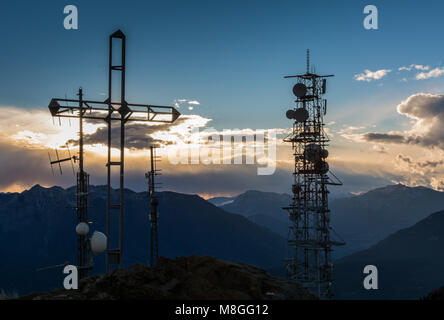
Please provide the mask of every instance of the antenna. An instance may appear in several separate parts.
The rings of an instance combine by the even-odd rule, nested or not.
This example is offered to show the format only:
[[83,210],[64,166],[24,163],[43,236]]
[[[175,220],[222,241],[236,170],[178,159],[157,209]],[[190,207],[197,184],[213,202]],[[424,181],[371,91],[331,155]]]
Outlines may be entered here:
[[156,170],[158,158],[156,157],[155,150],[155,146],[150,146],[150,163],[151,167],[150,171],[145,174],[145,176],[148,180],[148,195],[150,199],[150,211],[149,215],[150,219],[150,266],[153,267],[157,264],[158,256],[158,217],[159,217],[157,209],[159,202],[155,192],[155,188],[157,184],[155,181],[155,176],[160,175],[158,168]]
[[344,242],[331,240],[330,211],[328,207],[328,185],[343,185],[333,173],[329,172],[329,167],[326,161],[328,154],[327,150],[329,139],[324,130],[324,118],[327,102],[322,96],[326,90],[326,79],[333,75],[317,75],[314,68],[310,74],[310,53],[307,49],[307,73],[283,78],[296,78],[297,82],[293,88],[293,92],[296,97],[296,106],[287,112],[285,116],[293,121],[292,133],[283,140],[292,144],[295,165],[293,174],[294,180],[292,187],[292,201],[289,206],[282,208],[288,211],[290,223],[288,238],[288,245],[291,250],[286,263],[287,275],[290,281],[296,281],[302,284],[322,298],[330,298],[332,294],[332,263],[331,256],[332,246],[344,245]]
[[[88,206],[89,184],[89,174],[84,171],[83,120],[84,108],[83,93],[82,88],[78,88],[78,99],[78,116],[73,116],[73,111],[75,107],[69,108],[67,113],[70,117],[79,119],[79,152],[78,156],[74,155],[72,156],[67,142],[65,146],[70,157],[61,159],[60,160],[57,148],[55,151],[57,160],[51,161],[51,157],[48,153],[53,174],[55,174],[52,167],[55,163],[59,165],[60,173],[62,173],[61,163],[70,161],[73,174],[75,175],[74,165],[73,162],[78,162],[78,171],[76,177],[76,206],[72,208],[76,210],[77,222],[76,230],[77,236],[77,265],[79,272],[79,280],[89,275],[89,271],[93,268],[93,262],[91,254],[91,245],[89,237],[89,224],[91,223],[88,218]],[[52,115],[58,111],[58,103],[52,99],[49,107]]]
[[63,267],[63,268],[70,264],[69,260],[68,262],[67,260],[66,262],[62,264],[54,265],[43,267],[36,269],[36,272],[39,272],[52,269],[59,268]]
[[[110,270],[111,265],[117,265],[121,269],[123,265],[123,244],[124,188],[124,163],[125,141],[125,124],[129,121],[172,123],[181,115],[175,108],[168,106],[161,106],[145,104],[138,104],[128,103],[125,98],[126,45],[126,37],[120,29],[109,36],[108,84],[108,98],[104,101],[83,100],[82,88],[79,89],[79,99],[67,99],[53,98],[48,107],[53,117],[80,118],[80,132],[82,132],[83,119],[88,120],[104,120],[108,127],[107,141],[107,198],[106,221],[106,271]],[[83,220],[86,215],[87,191],[88,180],[85,175],[78,174],[78,185],[82,186],[79,191],[81,206]],[[111,203],[111,167],[117,167],[119,171],[119,203]],[[116,146],[120,149],[120,159],[111,159],[111,149],[117,147],[112,144],[112,127],[116,122],[120,127],[120,145]],[[111,235],[111,211],[119,210],[118,244],[116,248],[110,248],[111,243],[116,243]],[[119,98],[115,100],[112,92],[113,84],[113,75],[118,72],[120,89],[118,93]],[[83,134],[79,134],[79,164],[80,172],[83,172]],[[120,47],[120,62],[114,65],[113,53],[115,41]],[[68,103],[74,103],[79,106],[72,106]]]
[[76,157],[75,156],[71,156],[70,150],[68,145],[66,142],[66,147],[68,152],[71,165],[72,169],[73,175],[75,175],[74,165],[73,161],[74,162],[76,161]]
[[[49,161],[51,166],[52,174],[54,175],[53,165],[58,164],[61,176],[62,174],[63,176],[62,166],[61,168],[61,163],[69,161],[71,161],[71,165],[72,164],[73,156],[72,158],[69,151],[69,147],[68,149],[69,157],[60,159],[59,156],[58,150],[56,148],[55,150],[56,160],[52,160],[51,157],[50,153],[48,152]],[[73,169],[73,174],[74,172],[74,167]],[[73,165],[72,166],[73,168]]]

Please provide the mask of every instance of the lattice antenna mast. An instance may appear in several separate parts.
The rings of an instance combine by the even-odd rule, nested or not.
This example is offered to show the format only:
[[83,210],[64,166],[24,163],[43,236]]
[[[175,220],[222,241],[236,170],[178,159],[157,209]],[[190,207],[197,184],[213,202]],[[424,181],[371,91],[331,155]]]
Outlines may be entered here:
[[[123,267],[123,252],[124,228],[123,224],[124,208],[124,162],[125,140],[125,124],[129,121],[172,123],[181,115],[175,108],[168,106],[159,106],[153,105],[128,103],[125,98],[126,44],[126,37],[120,29],[109,36],[109,43],[108,98],[104,101],[82,100],[84,106],[71,106],[67,104],[72,102],[80,104],[80,100],[53,98],[49,105],[49,110],[54,117],[77,118],[81,117],[86,120],[101,120],[106,122],[108,128],[107,145],[108,149],[107,158],[107,198],[106,221],[106,271],[110,270],[111,265],[118,265],[119,269]],[[120,150],[119,159],[112,159],[111,154],[113,129],[112,131],[112,124],[118,122],[120,129],[120,145],[116,146]],[[112,172],[111,167],[117,167],[119,170],[119,196],[117,201],[112,197],[111,178]],[[115,210],[119,210],[119,216],[118,237],[111,235],[111,212]],[[114,72],[120,72],[120,87],[118,99],[114,100],[112,93]],[[117,41],[120,46],[120,61],[117,65],[113,63],[113,45]]]
[[330,233],[330,211],[328,207],[328,194],[327,185],[341,185],[342,183],[333,181],[328,174],[329,168],[327,161],[328,153],[327,148],[329,140],[324,130],[324,122],[323,118],[327,109],[327,101],[321,97],[326,91],[326,80],[333,75],[318,75],[309,71],[309,53],[307,49],[307,73],[299,75],[289,76],[284,78],[296,78],[297,82],[293,88],[293,93],[297,98],[295,107],[286,113],[287,118],[293,120],[293,126],[292,133],[283,141],[291,142],[294,153],[294,182],[292,188],[293,197],[290,206],[283,208],[289,212],[290,224],[288,238],[290,253],[289,257],[286,261],[287,274],[289,279],[301,283],[322,298],[329,298],[333,295],[331,291],[332,281],[332,264],[330,255],[333,245],[343,245],[344,243],[331,240]]
[[150,161],[151,169],[145,175],[148,180],[148,193],[150,200],[150,211],[149,215],[150,221],[150,266],[153,267],[157,264],[159,248],[158,233],[158,221],[159,215],[157,210],[159,202],[155,192],[155,188],[158,183],[155,182],[155,176],[160,174],[157,168],[157,164],[158,158],[156,157],[155,150],[154,146],[150,146]]
[[[69,157],[60,159],[56,148],[56,160],[52,160],[49,154],[49,158],[52,170],[54,175],[54,172],[52,166],[57,164],[59,167],[61,175],[62,171],[61,163],[69,161],[71,162],[73,172],[74,174],[74,166],[72,162],[78,162],[78,171],[76,175],[76,206],[72,208],[76,210],[77,224],[76,228],[77,236],[77,260],[78,274],[80,279],[88,276],[90,271],[93,267],[93,262],[91,254],[89,234],[89,226],[91,222],[88,219],[88,205],[89,183],[89,175],[84,170],[84,155],[83,122],[83,116],[85,112],[83,97],[83,92],[82,88],[79,88],[78,93],[78,100],[79,138],[78,142],[79,146],[79,151],[78,155],[71,156],[68,145],[65,146],[68,149]],[[50,110],[55,106],[50,104]]]
[[306,60],[307,68],[306,73],[309,74],[310,70],[309,71],[310,65],[310,53],[309,49],[307,49],[306,54]]
[[88,218],[88,207],[89,185],[89,174],[84,171],[84,143],[83,122],[83,118],[85,111],[83,104],[83,92],[82,88],[79,88],[78,96],[79,100],[79,154],[78,158],[79,164],[79,170],[77,173],[77,186],[76,191],[77,205],[76,203],[77,219],[78,225],[88,226],[83,233],[78,231],[78,243],[77,248],[78,246],[77,258],[78,262],[79,278],[84,278],[88,275],[93,266],[93,262],[91,254],[89,235],[89,228],[90,222]]

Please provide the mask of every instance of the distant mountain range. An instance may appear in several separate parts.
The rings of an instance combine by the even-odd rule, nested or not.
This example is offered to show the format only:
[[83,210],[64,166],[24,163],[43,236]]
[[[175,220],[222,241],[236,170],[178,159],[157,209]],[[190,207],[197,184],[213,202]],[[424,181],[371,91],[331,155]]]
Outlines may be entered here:
[[[438,288],[444,284],[444,210],[431,215],[410,227],[396,232],[370,248],[351,255],[335,262],[336,297],[340,299],[418,299],[426,295],[434,289]],[[364,290],[363,283],[364,275],[363,270],[366,265],[374,265],[378,268],[379,290]]]
[[[75,202],[75,188],[63,189],[59,187],[45,188],[38,185],[22,193],[0,194],[0,232],[2,260],[0,267],[0,289],[21,294],[36,290],[45,291],[60,287],[63,279],[61,269],[52,269],[36,272],[36,268],[61,264],[67,261],[74,263],[76,242],[75,225],[75,211],[71,208]],[[263,227],[257,225],[240,215],[228,213],[196,195],[188,195],[161,191],[158,195],[160,216],[159,227],[160,256],[173,258],[192,254],[212,256],[229,261],[249,263],[264,268],[274,268],[280,265],[285,253],[285,239]],[[137,263],[147,263],[149,255],[149,231],[148,206],[149,200],[145,192],[137,193],[126,189],[125,194],[126,203],[124,225],[125,230],[124,265],[128,266]],[[106,187],[91,187],[89,202],[90,208],[89,213],[92,222],[91,230],[105,231]],[[104,254],[95,258],[95,273],[104,273]],[[118,191],[114,191],[113,197],[118,197]],[[112,234],[117,235],[117,230],[112,230]],[[110,242],[118,241],[115,236]]]
[[[336,299],[418,299],[444,284],[444,210],[444,193],[423,187],[409,187],[398,184],[375,189],[364,194],[330,201],[332,224],[337,233],[346,241],[347,246],[334,248],[334,257],[338,258],[350,253],[355,253],[334,262]],[[288,224],[285,211],[279,209],[290,202],[290,195],[252,191],[248,192],[224,201],[231,201],[220,206],[224,210],[241,213],[251,220],[285,236]],[[377,265],[379,273],[379,289],[374,291],[363,289],[364,267],[370,264]],[[257,217],[265,217],[262,221]]]
[[[331,224],[333,228],[332,237],[346,242],[346,246],[334,248],[333,256],[338,258],[367,248],[394,232],[410,226],[431,214],[444,209],[444,193],[423,187],[409,187],[398,184],[375,189],[360,195],[336,199],[332,199],[329,204],[331,212]],[[288,217],[286,212],[281,208],[289,205],[291,201],[291,195],[257,191],[248,191],[235,197],[229,198],[217,198],[208,200],[226,211],[243,215],[255,223],[268,228],[286,239],[288,232]]]
[[288,213],[281,208],[289,205],[288,204],[292,201],[290,195],[270,192],[266,192],[251,190],[234,197],[220,197],[208,199],[208,201],[216,205],[225,211],[242,215],[251,221],[257,224],[267,228],[283,237],[287,238],[288,228]]
[[342,199],[336,199],[330,202],[331,216],[331,224],[333,228],[345,241],[347,245],[343,247],[339,247],[335,249],[337,256],[341,256],[365,249],[383,239],[389,235],[401,229],[411,226],[421,220],[433,213],[444,209],[444,192],[437,191],[424,187],[409,187],[399,184],[375,189],[361,195]]
[[[444,193],[421,187],[410,188],[399,184],[373,190],[362,195],[331,200],[332,224],[348,244],[335,252],[341,254],[354,253],[335,262],[336,293],[338,298],[417,298],[444,284],[444,242],[444,212],[437,212],[444,209]],[[282,259],[286,257],[286,236],[288,224],[287,213],[280,208],[289,205],[290,195],[256,191],[249,191],[238,196],[205,200],[196,195],[188,195],[171,192],[158,193],[160,218],[159,226],[161,255],[170,258],[194,254],[212,256],[229,261],[246,263],[259,266],[279,275],[284,275]],[[35,272],[37,268],[62,264],[66,261],[75,263],[76,242],[75,227],[75,188],[64,189],[59,187],[45,188],[38,185],[22,193],[0,194],[0,250],[3,259],[0,268],[0,289],[21,294],[36,290],[45,291],[61,287],[63,276],[60,268],[50,269]],[[126,190],[124,266],[147,262],[149,254],[149,239],[148,198],[146,193]],[[106,186],[91,187],[89,202],[90,219],[93,223],[91,230],[105,231]],[[366,264],[375,264],[380,270],[380,289],[374,293],[362,289],[363,269]],[[104,255],[95,256],[95,273],[104,273]],[[114,190],[113,197],[118,198],[118,191]],[[111,234],[117,235],[116,228]],[[111,242],[117,241],[115,236]]]

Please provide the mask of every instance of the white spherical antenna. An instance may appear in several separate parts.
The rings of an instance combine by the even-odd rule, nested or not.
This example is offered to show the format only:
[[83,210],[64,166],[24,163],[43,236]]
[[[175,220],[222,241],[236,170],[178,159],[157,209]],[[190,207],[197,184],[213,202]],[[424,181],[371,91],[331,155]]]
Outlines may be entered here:
[[304,108],[299,108],[294,111],[294,119],[299,122],[304,122],[309,118],[309,114],[307,110]]
[[293,110],[288,110],[286,113],[286,117],[289,119],[294,119],[295,117],[295,111]]
[[76,233],[81,236],[84,236],[89,234],[89,226],[88,224],[84,222],[80,222],[76,227]]
[[305,96],[307,92],[307,87],[302,83],[297,83],[293,88],[293,92],[296,97],[301,98]]
[[107,246],[107,238],[105,234],[101,233],[102,232],[95,231],[91,239],[91,249],[94,254],[99,254],[106,250]]

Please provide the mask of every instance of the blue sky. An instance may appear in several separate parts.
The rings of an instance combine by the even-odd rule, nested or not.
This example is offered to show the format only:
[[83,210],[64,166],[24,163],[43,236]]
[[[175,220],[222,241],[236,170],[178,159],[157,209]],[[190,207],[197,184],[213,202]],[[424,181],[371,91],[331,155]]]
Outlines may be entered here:
[[[339,132],[344,127],[364,127],[381,132],[409,130],[411,119],[398,114],[396,106],[413,94],[423,92],[437,94],[443,93],[444,80],[440,77],[423,80],[414,80],[415,72],[398,71],[399,67],[415,64],[430,66],[429,70],[442,67],[444,47],[440,30],[444,30],[444,2],[434,1],[186,1],[18,1],[3,3],[0,12],[0,34],[2,42],[0,52],[0,106],[46,110],[51,97],[73,97],[78,87],[82,86],[88,99],[103,99],[107,89],[107,36],[120,27],[127,36],[127,100],[131,102],[172,105],[175,99],[199,100],[200,106],[193,111],[181,110],[184,114],[193,113],[212,119],[211,126],[218,128],[286,128],[290,126],[284,115],[294,99],[291,92],[292,81],[283,79],[284,75],[305,72],[305,50],[310,47],[312,64],[319,73],[336,75],[329,82],[328,91],[329,107],[327,121],[336,121],[332,128]],[[79,30],[64,30],[63,25],[63,7],[69,4],[76,5],[79,12]],[[363,10],[366,4],[376,5],[379,11],[379,29],[370,31],[363,28]],[[375,71],[383,69],[392,70],[387,76],[375,81],[355,81],[355,75],[363,73],[365,69]],[[336,149],[350,148],[338,135]]]
[[[444,8],[439,1],[372,1],[379,8],[379,31],[367,31],[362,27],[363,9],[368,1],[292,1],[74,1],[70,2],[50,1],[17,1],[4,4],[0,14],[0,28],[2,35],[0,90],[0,104],[44,109],[52,96],[72,95],[80,84],[90,98],[100,98],[99,94],[106,91],[107,35],[120,27],[128,36],[128,100],[168,104],[174,99],[184,97],[201,101],[203,115],[213,118],[217,126],[228,127],[280,127],[286,121],[282,113],[292,101],[290,81],[282,79],[282,75],[305,71],[305,48],[311,48],[313,63],[319,72],[337,74],[329,85],[329,103],[333,110],[347,107],[358,108],[357,103],[371,96],[399,98],[419,89],[397,83],[387,86],[385,90],[353,81],[353,75],[362,72],[364,68],[377,69],[418,63],[441,65],[443,46],[439,36],[444,26],[440,14]],[[79,11],[79,31],[68,31],[62,27],[64,4],[75,4]]]

